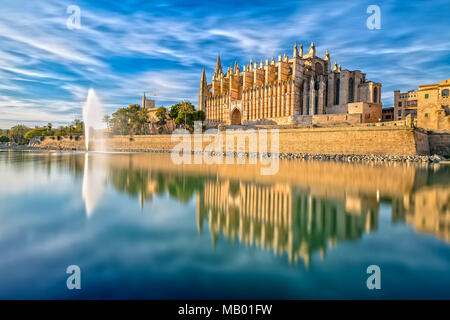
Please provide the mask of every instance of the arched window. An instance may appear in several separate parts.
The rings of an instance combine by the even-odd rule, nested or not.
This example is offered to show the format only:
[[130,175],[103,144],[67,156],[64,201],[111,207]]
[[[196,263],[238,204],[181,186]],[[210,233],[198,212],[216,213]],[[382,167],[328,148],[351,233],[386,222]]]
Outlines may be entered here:
[[300,110],[299,111],[300,115],[303,115],[303,99],[300,98]]
[[442,92],[442,96],[444,97],[448,97],[449,95],[449,89],[444,89]]
[[316,93],[314,101],[314,114],[318,114],[318,96]]
[[310,102],[309,95],[307,99],[306,98],[307,102],[306,109],[305,111],[305,114],[308,115],[310,114]]
[[341,80],[337,79],[335,87],[335,103],[333,104],[338,105],[339,103],[339,97],[340,85],[340,81]]
[[316,74],[320,75],[323,74],[323,70],[322,66],[318,61],[315,65],[315,70]]
[[378,91],[377,87],[374,87],[373,92],[373,102],[376,103],[378,102]]
[[318,78],[316,78],[314,84],[314,90],[318,91],[319,89],[320,84]]
[[353,78],[350,78],[349,81],[348,92],[349,90],[349,102],[354,102],[354,82]]

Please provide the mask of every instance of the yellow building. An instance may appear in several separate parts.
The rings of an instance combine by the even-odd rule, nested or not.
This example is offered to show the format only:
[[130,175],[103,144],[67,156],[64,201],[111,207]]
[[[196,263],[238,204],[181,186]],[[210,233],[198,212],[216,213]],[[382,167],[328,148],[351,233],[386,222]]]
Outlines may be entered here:
[[406,116],[410,114],[415,118],[417,117],[417,91],[411,90],[405,93],[401,93],[398,89],[394,93],[394,121],[405,120]]
[[450,110],[449,105],[450,97],[449,99],[450,85],[450,79],[448,79],[436,84],[424,85],[419,86],[417,93],[418,105],[418,126],[427,129],[450,129]]
[[405,120],[408,115],[410,115],[414,118],[417,118],[417,126],[426,129],[450,129],[450,114],[449,103],[450,79],[448,79],[436,84],[424,85],[420,85],[417,90],[411,90],[405,93],[402,93],[398,90],[394,91],[394,120]]

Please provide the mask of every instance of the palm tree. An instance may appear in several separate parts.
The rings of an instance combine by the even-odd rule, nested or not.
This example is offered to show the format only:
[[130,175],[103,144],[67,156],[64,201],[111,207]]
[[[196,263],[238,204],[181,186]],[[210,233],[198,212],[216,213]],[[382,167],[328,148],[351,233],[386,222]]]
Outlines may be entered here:
[[110,126],[110,117],[109,115],[105,115],[103,118],[103,122],[105,122],[107,126],[108,130]]

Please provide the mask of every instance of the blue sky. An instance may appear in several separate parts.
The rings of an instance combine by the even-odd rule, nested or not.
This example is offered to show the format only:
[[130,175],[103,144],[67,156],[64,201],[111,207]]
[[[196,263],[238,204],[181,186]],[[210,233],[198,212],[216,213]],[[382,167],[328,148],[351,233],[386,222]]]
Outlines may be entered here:
[[[140,102],[143,91],[150,95],[157,94],[157,105],[168,106],[185,98],[197,103],[201,69],[205,67],[209,83],[219,51],[225,68],[236,59],[240,65],[249,63],[250,57],[257,61],[286,52],[291,57],[294,41],[303,43],[306,51],[311,41],[315,42],[317,55],[322,56],[328,47],[333,63],[335,59],[346,69],[359,69],[366,73],[368,79],[383,83],[382,96],[384,107],[393,105],[393,90],[415,89],[419,84],[434,83],[450,78],[450,37],[449,0],[419,1],[243,1],[137,1],[133,0],[107,1],[0,0],[0,129],[21,123],[31,126],[47,123],[64,124],[81,117],[81,110],[89,88],[94,88],[109,114],[119,107]],[[370,30],[366,27],[367,7],[374,4],[381,8],[381,30]],[[81,29],[67,29],[66,21],[69,16],[66,12],[68,5],[78,5],[81,10]]]

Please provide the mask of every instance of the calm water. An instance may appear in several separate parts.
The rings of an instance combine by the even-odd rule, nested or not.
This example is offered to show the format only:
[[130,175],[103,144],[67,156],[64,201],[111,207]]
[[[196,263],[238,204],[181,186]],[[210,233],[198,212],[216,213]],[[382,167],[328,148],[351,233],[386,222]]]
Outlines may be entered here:
[[[2,151],[0,158],[0,298],[14,299],[19,298],[153,298],[157,299],[216,298],[269,298],[292,299],[315,298],[450,298],[450,166],[427,168],[402,165],[378,166],[316,162],[282,162],[276,176],[260,176],[258,167],[250,165],[198,166],[174,166],[168,155],[148,154],[96,154],[11,152]],[[67,290],[65,269],[70,265],[79,265],[82,273],[81,290]],[[368,290],[366,268],[373,263],[381,267],[381,290]]]

